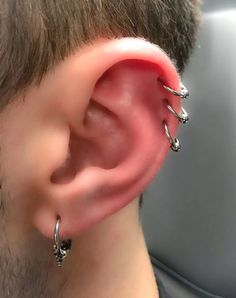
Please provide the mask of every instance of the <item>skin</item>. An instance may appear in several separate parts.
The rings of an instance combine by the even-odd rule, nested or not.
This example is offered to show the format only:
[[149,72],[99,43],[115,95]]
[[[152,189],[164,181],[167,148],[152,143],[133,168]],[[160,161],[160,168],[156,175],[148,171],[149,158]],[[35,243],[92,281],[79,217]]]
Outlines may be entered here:
[[[126,38],[110,40],[97,40],[91,45],[85,46],[56,66],[53,72],[48,73],[39,86],[32,85],[26,92],[24,98],[20,96],[0,114],[0,176],[1,180],[0,199],[0,297],[57,297],[138,298],[149,297],[158,298],[158,291],[147,250],[139,217],[138,197],[149,184],[160,169],[169,151],[169,144],[163,129],[163,120],[167,121],[171,133],[175,136],[179,123],[169,112],[164,102],[166,98],[176,111],[180,111],[180,101],[165,91],[157,79],[161,78],[171,87],[178,90],[180,81],[175,67],[165,53],[155,45],[141,39]],[[60,239],[72,238],[72,248],[63,268],[57,268],[52,251],[56,214],[61,216]]]

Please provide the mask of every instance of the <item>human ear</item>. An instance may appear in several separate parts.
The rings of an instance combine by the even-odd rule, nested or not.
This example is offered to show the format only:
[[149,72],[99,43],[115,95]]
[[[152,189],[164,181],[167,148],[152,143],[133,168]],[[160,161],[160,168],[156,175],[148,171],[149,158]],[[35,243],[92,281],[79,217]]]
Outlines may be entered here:
[[[167,100],[176,112],[181,110],[180,100],[163,88],[162,82],[176,90],[180,90],[180,80],[176,68],[168,56],[157,46],[142,39],[126,38],[121,39],[105,40],[86,47],[69,57],[46,78],[40,88],[45,97],[50,93],[52,104],[45,104],[48,120],[60,115],[60,120],[55,135],[55,130],[51,130],[51,137],[48,142],[49,149],[45,154],[47,158],[47,164],[40,177],[40,185],[37,189],[44,198],[36,204],[32,216],[33,225],[46,237],[53,238],[56,219],[58,215],[61,217],[60,238],[72,238],[78,236],[84,231],[127,205],[145,189],[159,171],[165,159],[170,147],[163,125],[164,121],[168,124],[171,135],[175,135],[179,124],[178,120],[174,117],[167,108]],[[55,143],[57,147],[53,150]]]

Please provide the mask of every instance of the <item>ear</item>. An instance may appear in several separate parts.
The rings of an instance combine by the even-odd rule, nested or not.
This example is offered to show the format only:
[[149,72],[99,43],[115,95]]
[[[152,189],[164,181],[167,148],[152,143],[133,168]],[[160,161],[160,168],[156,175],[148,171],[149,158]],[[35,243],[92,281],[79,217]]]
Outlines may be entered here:
[[33,214],[33,225],[49,238],[53,238],[57,214],[61,217],[60,238],[72,238],[80,235],[83,231],[124,207],[140,194],[148,185],[160,169],[170,148],[163,125],[163,121],[167,122],[171,134],[175,136],[179,121],[167,109],[166,98],[176,111],[181,111],[180,100],[166,91],[160,82],[160,78],[167,85],[176,90],[180,90],[180,83],[179,76],[174,65],[167,55],[159,47],[141,39],[125,38],[98,42],[79,50],[76,54],[66,59],[44,82],[40,88],[45,88],[50,81],[51,86],[49,90],[54,90],[53,97],[63,99],[52,108],[48,106],[48,119],[51,113],[58,113],[68,129],[58,129],[57,135],[51,135],[52,140],[58,138],[56,154],[51,147],[47,156],[48,164],[48,170],[40,185],[44,199],[38,203]]

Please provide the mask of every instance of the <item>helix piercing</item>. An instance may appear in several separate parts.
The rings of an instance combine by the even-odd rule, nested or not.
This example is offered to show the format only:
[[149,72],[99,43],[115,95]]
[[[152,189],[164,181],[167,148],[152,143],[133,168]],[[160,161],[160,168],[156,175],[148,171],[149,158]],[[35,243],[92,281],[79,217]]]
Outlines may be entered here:
[[184,99],[188,98],[190,94],[189,93],[189,92],[185,86],[184,87],[183,83],[180,83],[180,91],[177,91],[167,86],[161,81],[159,82],[161,82],[164,89],[172,94],[181,98]]
[[181,146],[179,141],[178,138],[172,138],[172,137],[170,133],[169,129],[166,122],[164,120],[163,125],[164,123],[165,132],[170,143],[171,147],[171,149],[175,152],[179,152],[181,150]]
[[185,124],[189,121],[189,116],[185,109],[182,106],[181,111],[181,113],[179,114],[168,104],[167,103],[167,107],[172,114],[178,119],[180,123]]
[[54,247],[53,245],[54,256],[55,256],[58,267],[62,267],[64,263],[64,261],[67,256],[69,251],[70,251],[72,244],[72,240],[70,239],[64,240],[60,242],[59,232],[59,228],[61,220],[58,216],[54,231]]

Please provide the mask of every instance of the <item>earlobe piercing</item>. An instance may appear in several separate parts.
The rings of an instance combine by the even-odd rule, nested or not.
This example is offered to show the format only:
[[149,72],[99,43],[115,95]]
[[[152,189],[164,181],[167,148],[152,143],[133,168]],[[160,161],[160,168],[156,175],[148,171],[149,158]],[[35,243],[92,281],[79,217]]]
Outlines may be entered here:
[[60,242],[59,231],[59,227],[61,220],[58,216],[54,231],[54,247],[53,245],[54,256],[55,256],[58,267],[62,267],[64,263],[64,261],[67,256],[69,251],[70,251],[72,244],[72,240],[70,239],[64,240]]

